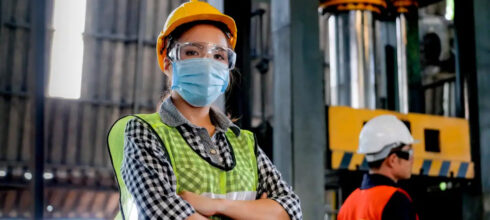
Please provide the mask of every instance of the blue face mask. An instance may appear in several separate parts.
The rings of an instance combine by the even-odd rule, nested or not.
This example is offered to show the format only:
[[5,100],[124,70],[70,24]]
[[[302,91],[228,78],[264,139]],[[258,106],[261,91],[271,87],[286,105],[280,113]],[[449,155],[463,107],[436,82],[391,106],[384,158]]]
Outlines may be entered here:
[[197,107],[207,106],[214,102],[219,96],[225,92],[229,82],[229,70],[225,64],[215,60],[207,58],[194,58],[191,59],[176,61],[172,63],[173,70],[172,79],[172,85],[171,89],[177,91],[181,96],[185,100],[190,104]]

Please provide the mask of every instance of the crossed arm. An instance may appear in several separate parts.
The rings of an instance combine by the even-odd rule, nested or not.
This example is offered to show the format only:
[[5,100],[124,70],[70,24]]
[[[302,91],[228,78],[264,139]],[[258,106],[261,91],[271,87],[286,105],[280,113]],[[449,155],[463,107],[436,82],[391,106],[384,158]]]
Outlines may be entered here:
[[206,217],[217,215],[223,215],[237,220],[242,219],[276,219],[281,220],[286,219],[290,219],[289,216],[282,206],[275,201],[267,198],[267,194],[262,194],[261,198],[257,200],[247,201],[219,199],[212,199],[189,192],[184,192],[179,195],[194,207],[197,212],[189,217],[188,220],[208,219]]
[[147,219],[167,218],[178,219],[207,219],[206,217],[217,214],[226,216],[235,219],[289,219],[298,220],[302,218],[299,198],[294,193],[289,185],[282,179],[280,174],[259,147],[257,151],[257,159],[259,178],[258,195],[268,194],[252,201],[243,201],[216,199],[211,199],[189,192],[184,192],[179,195],[176,194],[176,180],[173,170],[157,137],[145,124],[137,119],[132,119],[127,124],[125,136],[124,158],[121,173],[127,187],[133,196],[139,211],[139,217]]

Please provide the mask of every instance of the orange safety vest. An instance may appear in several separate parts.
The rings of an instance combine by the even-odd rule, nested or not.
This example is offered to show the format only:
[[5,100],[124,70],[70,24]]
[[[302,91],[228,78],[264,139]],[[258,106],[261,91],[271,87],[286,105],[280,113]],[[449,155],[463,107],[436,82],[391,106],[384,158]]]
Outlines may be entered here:
[[[339,212],[337,219],[340,220],[381,220],[382,218],[383,211],[386,205],[395,192],[400,192],[404,194],[411,202],[412,200],[408,193],[403,189],[391,186],[384,185],[380,185],[371,188],[362,190],[358,188],[350,195],[342,206]],[[419,220],[418,215],[416,215],[416,219]]]

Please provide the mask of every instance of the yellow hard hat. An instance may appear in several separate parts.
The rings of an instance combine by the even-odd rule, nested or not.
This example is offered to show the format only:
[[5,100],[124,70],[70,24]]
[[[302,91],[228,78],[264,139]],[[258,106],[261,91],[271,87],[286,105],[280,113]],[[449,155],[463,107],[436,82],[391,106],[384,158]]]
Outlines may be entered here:
[[228,40],[233,49],[235,48],[237,36],[237,28],[234,19],[222,13],[217,9],[212,6],[208,3],[195,0],[190,0],[190,1],[181,5],[177,8],[171,12],[166,21],[163,29],[160,33],[157,39],[157,45],[156,49],[159,63],[161,69],[163,72],[165,68],[164,63],[164,59],[167,55],[166,46],[166,37],[179,26],[186,23],[197,21],[214,21],[222,23],[226,25],[230,31],[231,36],[229,36]]

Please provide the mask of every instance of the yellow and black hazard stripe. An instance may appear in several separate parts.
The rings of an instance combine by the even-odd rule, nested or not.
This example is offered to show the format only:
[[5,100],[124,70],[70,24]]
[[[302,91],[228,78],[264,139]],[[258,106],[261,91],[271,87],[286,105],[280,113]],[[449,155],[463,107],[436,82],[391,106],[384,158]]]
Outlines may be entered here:
[[416,174],[431,176],[447,177],[462,178],[467,178],[469,179],[474,177],[474,166],[473,162],[469,161],[458,161],[431,159],[415,159],[412,171],[415,175]]
[[[465,178],[469,179],[474,177],[473,166],[475,165],[470,161],[455,161],[447,160],[429,159],[425,159],[415,158],[412,170],[412,174],[418,175],[459,178]],[[331,169],[357,170],[368,170],[367,162],[364,155],[351,152],[336,151],[332,152]]]

